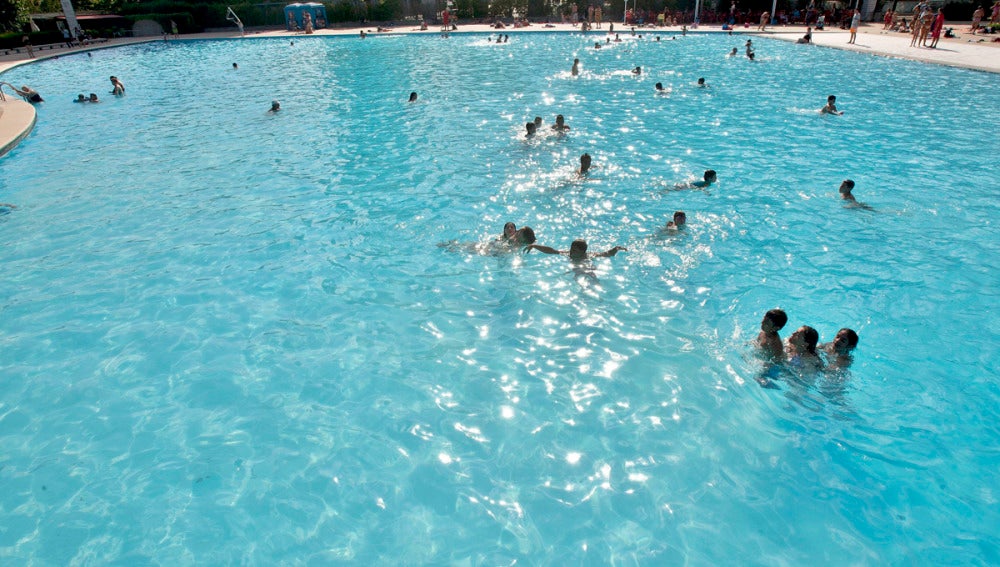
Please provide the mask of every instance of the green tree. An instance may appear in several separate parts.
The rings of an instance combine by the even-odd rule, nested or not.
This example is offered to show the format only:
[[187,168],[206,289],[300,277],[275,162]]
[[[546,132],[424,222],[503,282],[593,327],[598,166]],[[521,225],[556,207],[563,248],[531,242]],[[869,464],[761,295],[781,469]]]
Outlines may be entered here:
[[23,31],[23,26],[27,23],[29,11],[26,0],[0,0],[0,32],[18,32]]

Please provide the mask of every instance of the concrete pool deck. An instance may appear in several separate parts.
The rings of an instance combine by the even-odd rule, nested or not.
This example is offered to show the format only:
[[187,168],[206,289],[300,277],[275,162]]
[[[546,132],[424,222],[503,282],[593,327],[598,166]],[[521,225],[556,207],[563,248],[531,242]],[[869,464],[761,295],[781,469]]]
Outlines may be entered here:
[[[953,29],[958,38],[942,38],[937,48],[910,47],[911,34],[883,31],[881,22],[864,23],[854,44],[847,43],[850,32],[836,28],[813,32],[813,46],[803,45],[803,50],[820,46],[995,73],[1000,73],[1000,43],[991,41],[1000,35],[973,35],[968,32],[969,22],[951,22],[944,25]],[[36,109],[5,88],[6,101],[0,101],[0,157],[30,133],[36,121]],[[164,41],[159,37],[117,39],[91,46],[36,51],[37,58],[29,59],[26,53],[17,53],[0,56],[0,73],[25,63],[86,51],[154,41]],[[501,30],[485,24],[460,25],[452,34],[472,33],[511,34],[538,32],[581,33],[575,26],[568,24],[552,24],[550,28],[540,23],[521,28],[507,27]],[[357,36],[362,29],[371,35],[399,34],[441,34],[440,26],[429,26],[427,30],[420,30],[414,23],[391,28],[390,32],[379,32],[372,26],[318,30],[313,36]],[[734,30],[733,36],[759,36],[794,42],[805,33],[805,26],[777,26],[760,33],[753,26]],[[682,34],[680,26],[635,29],[637,34],[670,36]],[[238,33],[205,33],[179,36],[181,40],[202,39],[240,39]],[[278,30],[247,33],[247,37],[297,37],[305,34]],[[715,25],[690,30],[695,33],[730,33]],[[596,38],[605,36],[609,28],[607,23],[601,30],[592,30],[586,35]],[[618,33],[630,34],[630,28],[616,23]],[[734,44],[742,52],[743,39],[739,38]],[[61,96],[53,93],[42,93],[43,97]],[[9,80],[0,75],[0,83]]]

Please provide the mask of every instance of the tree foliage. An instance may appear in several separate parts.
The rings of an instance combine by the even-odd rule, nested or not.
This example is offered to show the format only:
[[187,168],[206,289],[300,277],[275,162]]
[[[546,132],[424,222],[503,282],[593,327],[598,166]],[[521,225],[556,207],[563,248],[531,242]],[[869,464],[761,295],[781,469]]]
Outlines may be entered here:
[[0,0],[0,32],[17,32],[24,31],[23,27],[27,22],[30,8],[25,0]]

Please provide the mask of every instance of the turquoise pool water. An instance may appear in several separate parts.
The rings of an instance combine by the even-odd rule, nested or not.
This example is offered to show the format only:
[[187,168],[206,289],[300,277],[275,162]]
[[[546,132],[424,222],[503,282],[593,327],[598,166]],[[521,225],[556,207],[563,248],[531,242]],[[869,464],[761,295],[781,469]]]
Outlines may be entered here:
[[[756,38],[758,62],[724,56],[746,37],[694,35],[656,42],[649,36],[593,50],[596,36],[517,34],[502,46],[478,35],[155,43],[64,57],[8,71],[2,80],[34,86],[45,97],[36,130],[0,163],[0,201],[19,207],[0,215],[3,267],[0,307],[0,559],[9,564],[707,565],[1000,564],[998,326],[994,306],[1000,296],[997,175],[1000,77]],[[808,323],[827,341],[844,325],[862,337],[850,372],[780,377],[774,390],[757,385],[761,366],[749,345],[765,311],[779,305],[790,314],[783,336]],[[623,244],[629,251],[594,261],[594,278],[575,275],[564,258],[539,254],[479,255],[469,249],[497,236],[506,220],[533,227],[541,243],[564,249],[581,236],[597,251]],[[523,124],[537,114],[549,124],[563,113],[572,131],[525,141]],[[848,176],[871,210],[843,208],[836,187]],[[713,168],[721,181],[708,192],[668,190]],[[676,208],[687,211],[689,225],[678,235],[659,231]],[[828,94],[837,94],[843,117],[817,115]],[[583,180],[573,174],[583,151],[593,155],[594,171]],[[124,99],[107,96],[112,73],[128,87]],[[100,105],[71,103],[79,91],[107,97]],[[656,81],[673,88],[668,97],[653,94]],[[582,76],[568,74],[574,57],[581,59]],[[272,98],[282,101],[279,114],[265,114]]]

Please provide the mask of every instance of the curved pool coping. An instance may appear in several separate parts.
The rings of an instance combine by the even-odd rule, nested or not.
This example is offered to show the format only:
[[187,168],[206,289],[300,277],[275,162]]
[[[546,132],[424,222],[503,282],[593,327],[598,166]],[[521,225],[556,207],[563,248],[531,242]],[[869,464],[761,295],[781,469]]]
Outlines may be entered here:
[[7,100],[0,103],[0,156],[4,156],[28,136],[35,126],[37,119],[36,111],[32,105],[21,100],[14,100],[5,94]]

